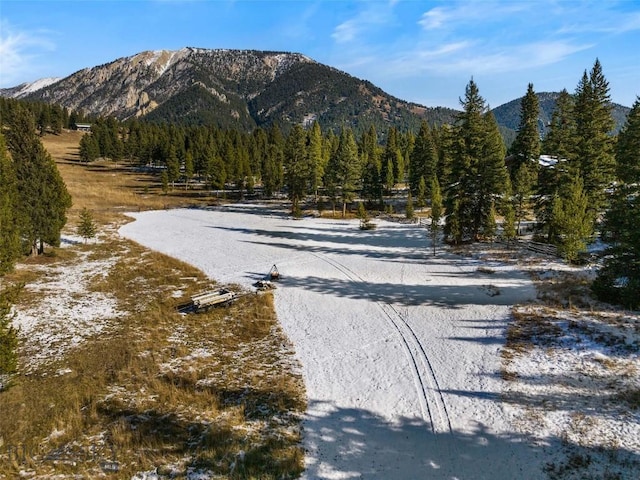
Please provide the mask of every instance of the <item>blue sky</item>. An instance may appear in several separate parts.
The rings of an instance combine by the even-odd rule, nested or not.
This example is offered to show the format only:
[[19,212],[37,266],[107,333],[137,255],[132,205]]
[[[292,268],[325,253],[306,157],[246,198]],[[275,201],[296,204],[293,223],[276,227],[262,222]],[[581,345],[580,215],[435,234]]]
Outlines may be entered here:
[[582,75],[599,58],[611,88],[612,100],[630,107],[640,92],[640,0],[605,1],[529,0],[511,1],[473,0],[449,1],[379,0],[356,1],[336,0],[301,1],[239,0],[102,0],[56,1],[0,0],[0,88],[46,77],[63,76],[145,50],[174,49],[185,47],[248,49],[297,52],[371,82],[397,97],[429,106],[458,107],[466,85],[473,76],[485,100],[494,107],[525,94],[529,81],[537,92],[566,90],[573,92]]

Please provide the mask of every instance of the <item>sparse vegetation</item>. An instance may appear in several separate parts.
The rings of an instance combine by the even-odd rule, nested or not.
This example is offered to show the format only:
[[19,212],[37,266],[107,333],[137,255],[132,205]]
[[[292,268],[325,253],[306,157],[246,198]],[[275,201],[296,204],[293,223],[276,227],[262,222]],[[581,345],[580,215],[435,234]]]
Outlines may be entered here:
[[11,289],[0,290],[0,393],[10,385],[12,375],[16,373],[17,369],[17,361],[18,333],[12,324],[12,313],[11,306],[21,286],[19,285]]
[[77,227],[78,234],[86,241],[95,237],[97,228],[94,222],[92,213],[85,207],[80,211],[80,218]]

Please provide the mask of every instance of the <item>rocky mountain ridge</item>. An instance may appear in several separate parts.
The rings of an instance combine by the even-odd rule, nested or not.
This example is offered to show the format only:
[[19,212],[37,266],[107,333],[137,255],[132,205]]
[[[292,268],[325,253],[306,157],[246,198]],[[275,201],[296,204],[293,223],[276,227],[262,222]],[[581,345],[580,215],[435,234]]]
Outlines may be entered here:
[[[81,70],[65,78],[49,78],[7,89],[0,89],[0,96],[26,99],[53,103],[94,116],[113,116],[121,120],[143,118],[149,121],[182,124],[211,124],[227,128],[240,128],[247,130],[276,123],[286,125],[297,123],[305,125],[318,121],[323,128],[337,129],[346,124],[360,132],[373,124],[380,134],[390,126],[417,131],[423,118],[432,124],[452,123],[457,111],[442,107],[430,108],[393,97],[371,83],[317,62],[302,54],[296,53],[246,50],[210,49],[186,47],[179,50],[146,51],[105,64]],[[514,139],[519,121],[521,98],[492,109],[507,145]],[[540,134],[545,135],[558,95],[557,91],[537,93],[540,103]],[[629,108],[614,103],[613,114],[617,131],[624,125]]]
[[[423,117],[432,123],[450,122],[456,111],[444,108],[431,109],[395,98],[365,80],[358,79],[336,69],[319,63],[302,54],[296,53],[244,50],[204,49],[187,47],[176,51],[147,51],[92,68],[86,68],[33,91],[23,90],[22,98],[53,103],[92,115],[113,116],[121,120],[136,118],[185,124],[214,124],[225,127],[235,126],[249,130],[259,125],[320,122],[323,127],[334,128],[345,124],[357,128],[372,124],[381,129],[391,125],[400,128],[417,128]],[[3,89],[0,95],[15,96],[16,89]]]

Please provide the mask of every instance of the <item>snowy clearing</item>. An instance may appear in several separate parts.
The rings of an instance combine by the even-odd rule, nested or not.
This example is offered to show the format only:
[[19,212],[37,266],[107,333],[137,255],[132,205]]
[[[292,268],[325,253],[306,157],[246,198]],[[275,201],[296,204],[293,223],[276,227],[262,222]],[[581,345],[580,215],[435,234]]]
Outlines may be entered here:
[[536,442],[512,421],[524,408],[502,402],[506,386],[501,374],[501,356],[512,305],[535,300],[536,291],[529,277],[511,265],[441,251],[432,257],[425,230],[415,225],[377,221],[377,230],[360,231],[357,221],[306,218],[296,222],[279,211],[264,206],[236,205],[213,210],[173,210],[130,214],[137,220],[120,228],[121,235],[196,266],[221,283],[236,283],[249,288],[276,264],[282,277],[274,294],[277,315],[301,362],[309,403],[304,425],[307,478],[409,478],[478,479],[544,478],[550,451],[563,441],[552,428]]

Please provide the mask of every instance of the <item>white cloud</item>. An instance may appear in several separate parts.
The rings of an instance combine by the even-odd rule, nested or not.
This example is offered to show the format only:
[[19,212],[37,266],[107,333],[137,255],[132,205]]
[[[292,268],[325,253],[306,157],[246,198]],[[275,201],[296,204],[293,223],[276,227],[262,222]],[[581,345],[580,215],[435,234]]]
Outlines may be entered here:
[[36,70],[36,62],[41,53],[55,50],[55,45],[41,32],[28,32],[16,31],[7,21],[3,21],[0,25],[0,85],[4,87],[15,86],[15,83],[25,81],[25,78],[32,80],[36,79],[33,72]]
[[364,8],[353,17],[336,26],[331,36],[337,43],[341,44],[353,42],[358,40],[367,33],[373,32],[394,21],[393,8],[396,2],[383,3],[377,2],[367,2],[362,4]]
[[519,2],[473,1],[462,1],[447,7],[435,7],[425,12],[417,23],[425,30],[446,29],[451,29],[469,23],[479,24],[480,22],[491,23],[495,23],[503,21],[507,18],[522,12],[531,8],[531,4],[526,2]]
[[350,42],[354,40],[358,32],[358,23],[354,20],[349,20],[337,26],[331,36],[338,43],[346,43]]
[[406,52],[391,63],[387,71],[389,77],[400,78],[404,76],[411,76],[422,73],[429,73],[439,75],[462,74],[466,75],[481,74],[498,74],[506,72],[521,71],[553,64],[560,62],[576,52],[591,48],[590,44],[575,44],[559,41],[542,41],[519,45],[495,48],[470,41],[461,41],[452,43],[440,45],[434,48],[420,47]]
[[572,18],[571,23],[564,24],[557,32],[561,34],[584,34],[593,33],[622,34],[640,30],[640,11],[636,12],[615,12],[604,9],[586,16],[583,12],[577,11],[569,12],[568,18]]
[[428,30],[432,29],[436,29],[442,27],[445,22],[449,17],[448,12],[442,7],[436,7],[428,11],[423,14],[421,19],[418,23],[424,28]]

